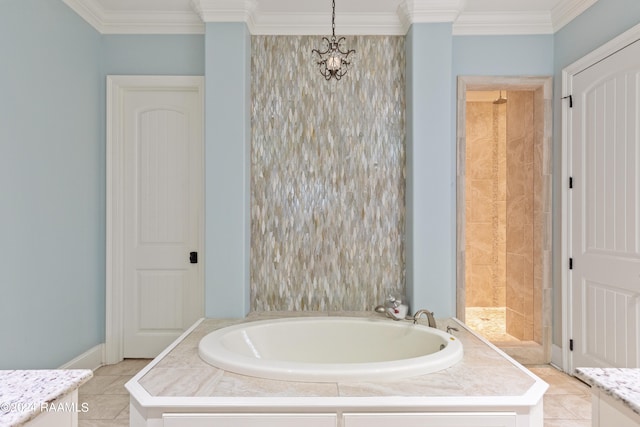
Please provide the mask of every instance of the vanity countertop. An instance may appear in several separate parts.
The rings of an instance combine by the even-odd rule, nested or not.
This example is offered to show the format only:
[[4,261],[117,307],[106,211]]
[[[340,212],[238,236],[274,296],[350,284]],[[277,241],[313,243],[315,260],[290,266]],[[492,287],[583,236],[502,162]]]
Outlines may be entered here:
[[0,427],[9,427],[21,425],[34,418],[49,407],[53,401],[68,394],[90,379],[93,375],[92,370],[79,369],[75,370],[0,370]]
[[619,401],[639,415],[640,415],[640,369],[625,368],[577,368],[576,372],[579,377],[594,387],[596,387],[615,399]]

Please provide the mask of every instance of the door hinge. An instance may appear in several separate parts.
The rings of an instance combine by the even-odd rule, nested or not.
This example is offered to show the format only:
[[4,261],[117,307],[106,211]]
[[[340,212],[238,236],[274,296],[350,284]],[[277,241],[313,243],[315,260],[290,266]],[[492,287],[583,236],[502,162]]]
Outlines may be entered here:
[[573,259],[571,258],[569,258],[569,269],[572,270],[573,268]]
[[571,177],[569,177],[569,189],[573,189],[573,178]]
[[569,108],[572,108],[573,106],[573,102],[572,95],[570,95],[560,98],[563,99],[563,100],[568,98],[569,100]]
[[570,339],[569,342],[569,350],[572,351],[574,350],[574,344],[573,339]]

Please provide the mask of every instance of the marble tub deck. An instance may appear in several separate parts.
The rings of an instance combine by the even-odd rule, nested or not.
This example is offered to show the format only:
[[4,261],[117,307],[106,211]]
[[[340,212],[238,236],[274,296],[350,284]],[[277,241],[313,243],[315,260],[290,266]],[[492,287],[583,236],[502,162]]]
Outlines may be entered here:
[[[426,375],[392,381],[345,383],[307,383],[270,380],[239,375],[218,369],[202,361],[198,354],[198,344],[202,337],[217,329],[242,322],[271,318],[291,316],[291,313],[264,313],[239,320],[204,319],[175,346],[159,357],[129,382],[127,388],[131,391],[139,385],[149,394],[143,406],[154,406],[154,398],[178,397],[201,398],[221,398],[228,403],[242,397],[243,405],[264,401],[275,398],[318,398],[328,406],[349,404],[350,398],[360,402],[365,398],[385,398],[384,402],[399,398],[404,402],[424,402],[424,397],[429,397],[429,402],[439,402],[444,406],[462,406],[471,408],[493,402],[497,406],[534,406],[542,397],[548,385],[540,379],[491,345],[463,327],[454,319],[438,320],[438,328],[444,330],[449,326],[455,327],[460,331],[452,333],[462,341],[464,348],[463,360],[450,368]],[[362,313],[338,313],[342,316],[351,315],[362,317]],[[210,402],[211,399],[192,399],[193,402]]]

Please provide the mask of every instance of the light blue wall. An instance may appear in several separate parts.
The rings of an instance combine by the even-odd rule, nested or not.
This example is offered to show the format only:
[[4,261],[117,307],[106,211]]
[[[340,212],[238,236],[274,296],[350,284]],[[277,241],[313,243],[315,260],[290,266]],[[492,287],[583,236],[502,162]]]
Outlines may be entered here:
[[105,75],[204,75],[205,68],[204,35],[105,35],[103,39],[103,71]]
[[455,315],[455,212],[453,203],[455,196],[455,163],[451,161],[452,125],[451,107],[452,63],[452,24],[432,24],[413,24],[408,33],[406,41],[407,127],[406,155],[407,159],[406,175],[406,284],[407,294],[413,310],[424,308],[434,311],[439,318]]
[[[600,0],[557,32],[555,36],[555,44],[554,55],[556,72],[559,77],[562,69],[634,26],[640,23],[640,0]],[[556,79],[556,84],[561,83],[560,79]]]
[[561,259],[561,192],[563,183],[559,179],[563,160],[561,154],[562,111],[561,96],[566,94],[562,92],[562,70],[569,65],[613,39],[636,25],[640,24],[640,0],[600,0],[568,24],[555,34],[554,55],[554,68],[555,72],[554,89],[554,147],[553,158],[554,190],[553,195],[554,217],[553,223],[554,279],[553,340],[555,344],[562,346],[561,338],[562,300],[561,278],[563,266],[567,266],[565,261]]
[[105,311],[105,74],[157,74],[204,75],[204,36],[102,36],[60,0],[3,0],[0,4],[0,52],[3,64],[0,68],[0,229],[0,337],[3,349],[0,353],[0,369],[33,368],[56,368],[104,341]]
[[33,368],[56,368],[104,340],[105,315],[104,300],[104,223],[104,150],[99,132],[100,122],[100,36],[61,1],[41,0],[3,0],[0,4],[0,161],[0,294],[0,369]]
[[465,75],[520,76],[548,76],[553,74],[553,35],[513,35],[511,36],[454,36],[453,41],[453,71],[455,76]]
[[245,23],[214,23],[206,25],[205,45],[206,49],[205,102],[206,144],[205,148],[206,202],[205,267],[206,299],[205,312],[207,317],[244,317],[249,309],[250,201],[250,70],[251,38]]

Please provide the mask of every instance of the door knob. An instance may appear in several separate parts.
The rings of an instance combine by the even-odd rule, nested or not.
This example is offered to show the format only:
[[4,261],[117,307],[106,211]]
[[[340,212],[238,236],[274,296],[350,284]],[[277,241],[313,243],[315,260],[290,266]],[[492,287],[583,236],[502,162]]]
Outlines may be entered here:
[[191,264],[195,264],[198,263],[198,253],[196,252],[190,252],[189,259]]

